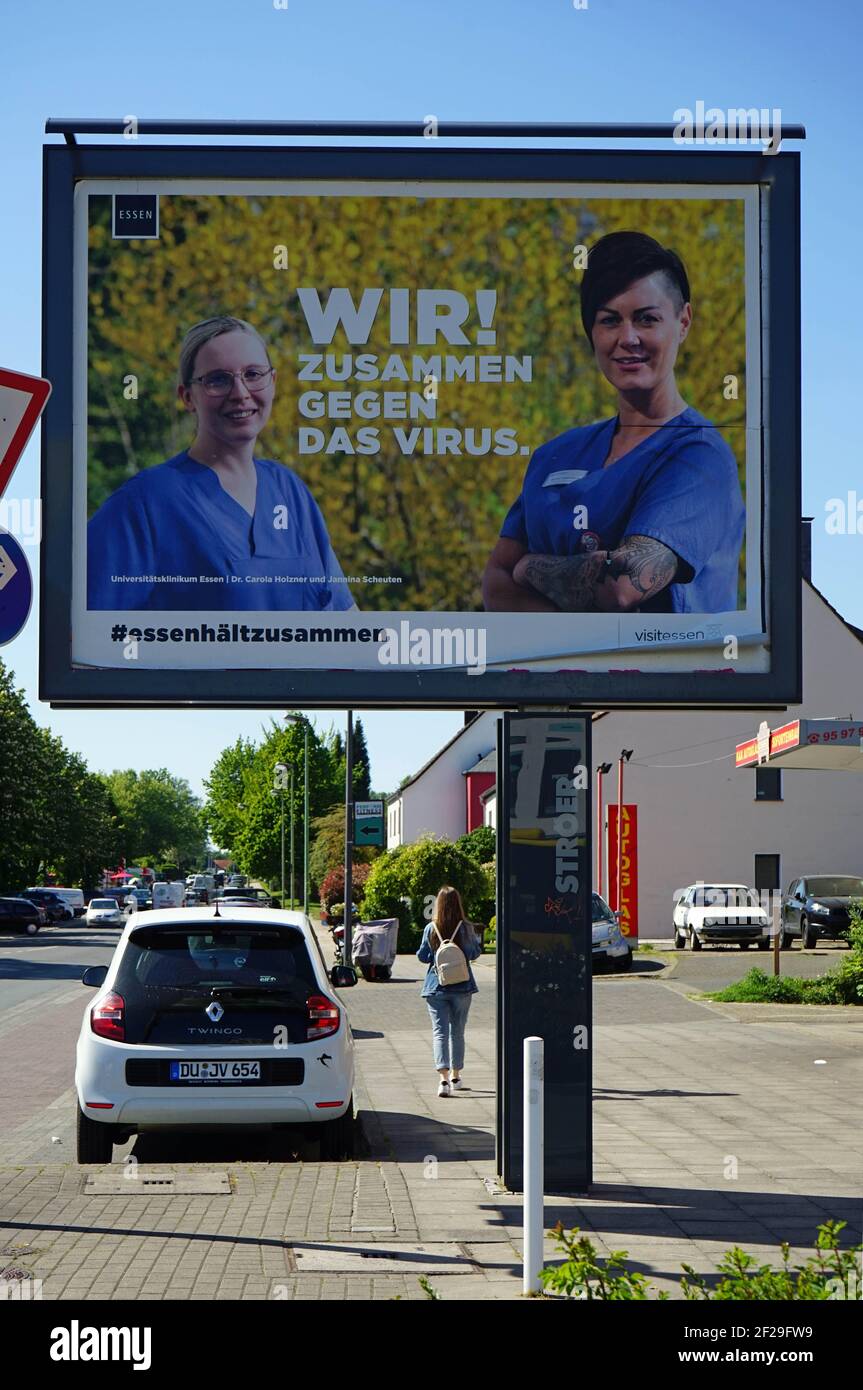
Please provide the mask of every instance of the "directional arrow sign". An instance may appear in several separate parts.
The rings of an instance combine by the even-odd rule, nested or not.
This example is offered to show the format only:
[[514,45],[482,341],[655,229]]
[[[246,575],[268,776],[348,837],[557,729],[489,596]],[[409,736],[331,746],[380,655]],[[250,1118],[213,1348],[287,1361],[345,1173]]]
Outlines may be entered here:
[[355,843],[361,845],[384,845],[384,830],[383,801],[376,801],[359,801],[355,803],[354,812],[354,833]]
[[51,385],[47,380],[0,368],[0,497],[4,491],[19,459],[50,395]]
[[32,598],[32,580],[27,559],[18,541],[7,532],[0,530],[0,646],[12,640],[22,629],[29,614]]

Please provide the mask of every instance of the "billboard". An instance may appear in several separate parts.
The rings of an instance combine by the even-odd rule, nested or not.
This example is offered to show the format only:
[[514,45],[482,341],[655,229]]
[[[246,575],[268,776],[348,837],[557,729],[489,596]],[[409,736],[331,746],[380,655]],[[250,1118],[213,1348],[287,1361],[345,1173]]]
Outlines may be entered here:
[[45,423],[42,696],[56,703],[373,704],[776,704],[795,699],[799,682],[799,570],[796,546],[786,543],[799,517],[797,156],[413,150],[140,149],[46,148],[45,367],[56,386]]

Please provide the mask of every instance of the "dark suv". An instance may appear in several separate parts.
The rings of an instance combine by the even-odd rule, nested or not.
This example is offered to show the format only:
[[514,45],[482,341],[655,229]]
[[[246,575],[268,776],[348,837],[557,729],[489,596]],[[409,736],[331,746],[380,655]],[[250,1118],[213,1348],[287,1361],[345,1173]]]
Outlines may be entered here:
[[36,904],[22,897],[2,897],[0,901],[0,931],[12,931],[35,936],[44,920],[42,909]]
[[802,948],[813,949],[819,937],[847,940],[850,923],[849,904],[853,899],[863,899],[863,878],[843,875],[814,875],[793,881],[782,901],[780,913],[781,947],[790,948],[794,936],[800,936]]

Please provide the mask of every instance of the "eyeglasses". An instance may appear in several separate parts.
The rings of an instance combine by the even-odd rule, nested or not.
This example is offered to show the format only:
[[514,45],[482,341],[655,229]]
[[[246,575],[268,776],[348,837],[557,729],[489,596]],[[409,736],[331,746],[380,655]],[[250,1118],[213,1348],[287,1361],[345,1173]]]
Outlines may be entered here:
[[263,392],[272,380],[274,368],[247,367],[241,371],[232,373],[226,370],[211,372],[199,377],[192,378],[189,384],[201,384],[206,394],[212,397],[224,396],[231,392],[235,378],[241,378],[248,391],[255,393]]

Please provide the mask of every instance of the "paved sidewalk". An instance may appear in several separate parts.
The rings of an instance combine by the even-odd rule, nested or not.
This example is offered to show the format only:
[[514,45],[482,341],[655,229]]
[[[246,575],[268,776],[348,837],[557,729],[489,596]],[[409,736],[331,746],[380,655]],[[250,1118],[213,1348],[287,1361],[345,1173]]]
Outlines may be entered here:
[[[412,957],[398,957],[392,981],[343,992],[356,1037],[358,1078],[355,1098],[369,1152],[350,1163],[319,1163],[314,1146],[297,1158],[258,1138],[141,1139],[116,1152],[111,1169],[80,1169],[71,1161],[71,1094],[4,1134],[0,1151],[0,1266],[10,1279],[41,1278],[43,1298],[184,1299],[425,1299],[421,1276],[445,1299],[520,1298],[521,1201],[497,1187],[494,1157],[494,957],[484,957],[475,965],[480,991],[471,1008],[464,1092],[438,1100],[428,1016],[419,992],[423,969]],[[635,1267],[675,1294],[682,1261],[707,1274],[734,1243],[774,1261],[784,1238],[801,1251],[810,1245],[818,1223],[830,1217],[849,1221],[849,1239],[861,1239],[863,1010],[707,1005],[690,999],[684,986],[663,979],[648,960],[633,975],[596,980],[595,1186],[589,1198],[548,1198],[545,1224],[579,1225],[603,1252],[627,1248]],[[115,1195],[87,1195],[87,1178],[116,1177]],[[228,1174],[224,1192],[184,1191],[219,1174]]]

